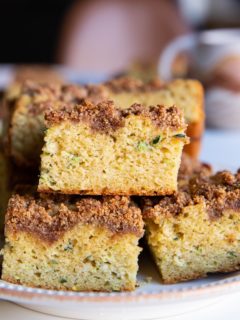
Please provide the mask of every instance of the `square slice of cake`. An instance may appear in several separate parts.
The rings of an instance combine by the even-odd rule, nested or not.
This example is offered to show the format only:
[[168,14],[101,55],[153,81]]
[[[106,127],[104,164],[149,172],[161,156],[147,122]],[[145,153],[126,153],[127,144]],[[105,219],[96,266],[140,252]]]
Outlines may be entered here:
[[16,90],[15,86],[10,87],[5,97],[5,115],[7,143],[8,152],[18,166],[39,166],[40,156],[43,143],[44,132],[46,128],[44,121],[44,113],[49,103],[56,108],[60,107],[63,104],[75,104],[80,102],[87,97],[92,101],[100,101],[104,99],[104,90],[101,90],[101,86],[80,86],[68,84],[66,85],[32,82],[34,81],[28,81],[18,84],[18,90]]
[[225,272],[240,270],[240,173],[234,175],[228,172],[220,172],[213,176],[203,176],[194,178],[190,181],[188,192],[179,192],[171,196],[152,199],[147,197],[144,201],[143,214],[146,226],[146,236],[148,244],[160,273],[164,283],[174,283],[199,278],[206,277],[208,273]]
[[41,158],[41,172],[38,189],[41,192],[57,192],[69,194],[108,195],[161,195],[170,194],[177,190],[177,177],[183,147],[188,140],[185,134],[186,127],[181,110],[176,107],[153,106],[149,107],[135,104],[125,110],[117,108],[110,100],[97,105],[87,102],[77,106],[58,109],[49,109],[46,114],[46,119],[48,127],[45,138],[45,143]]
[[43,114],[45,107],[45,103],[48,101],[56,101],[60,95],[60,86],[58,85],[40,84],[29,81],[18,85],[18,92],[15,92],[15,87],[13,86],[8,89],[5,98],[5,115],[6,131],[5,135],[7,136],[6,143],[7,151],[16,164],[22,166],[39,165],[39,156],[43,143],[43,135],[44,129]]
[[138,268],[138,256],[141,250],[137,243],[143,234],[143,223],[140,209],[127,197],[103,197],[95,198],[75,196],[57,196],[25,194],[26,195],[15,194],[10,199],[6,216],[4,256],[3,260],[2,279],[9,282],[29,286],[60,290],[89,291],[111,291],[134,290],[136,283],[136,276]]

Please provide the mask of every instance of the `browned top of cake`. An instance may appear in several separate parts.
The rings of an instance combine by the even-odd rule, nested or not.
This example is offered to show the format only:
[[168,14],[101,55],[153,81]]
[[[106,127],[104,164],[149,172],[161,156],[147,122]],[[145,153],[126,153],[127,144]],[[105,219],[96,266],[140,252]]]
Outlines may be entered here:
[[33,234],[45,241],[50,242],[56,241],[59,237],[79,223],[92,224],[108,228],[112,232],[117,234],[126,233],[133,233],[140,237],[143,235],[143,223],[140,209],[127,197],[113,196],[115,197],[101,197],[97,198],[89,197],[49,195],[32,195],[30,194],[23,196],[16,194],[11,197],[9,203],[6,218],[6,231],[11,232],[24,231]]
[[[37,97],[32,99],[31,103],[29,103],[27,107],[30,114],[35,115],[42,115],[50,108],[56,109],[61,107],[73,105],[80,103],[86,98],[88,97],[88,89],[83,86],[79,86],[71,84],[67,84],[69,85],[65,85],[59,86],[54,92],[49,85],[38,85],[39,91],[33,91],[29,94]],[[93,101],[95,96],[92,95]],[[43,98],[39,101],[39,97]]]
[[87,86],[83,86],[71,84],[65,84],[61,85],[57,84],[37,83],[32,81],[27,81],[23,83],[21,93],[29,95],[31,97],[37,97],[41,96],[45,98],[46,101],[52,101],[59,100],[65,102],[80,103],[83,99],[87,98],[92,91]]
[[105,83],[105,86],[115,93],[126,92],[143,92],[157,90],[161,89],[163,86],[163,82],[158,79],[153,80],[145,84],[142,80],[130,77],[122,77],[110,81]]
[[87,99],[91,101],[96,104],[97,103],[102,102],[100,101],[107,100],[109,97],[109,91],[104,85],[98,84],[100,85],[86,85],[85,88],[87,91]]
[[35,116],[41,115],[42,116],[44,115],[45,111],[52,107],[56,108],[61,106],[65,106],[67,104],[58,100],[57,100],[53,103],[48,100],[46,101],[35,103],[31,103],[27,105],[27,109],[29,114]]
[[197,204],[205,201],[208,213],[211,219],[215,219],[221,217],[224,210],[231,209],[240,211],[240,170],[235,175],[227,171],[223,171],[211,176],[201,175],[190,180],[188,191],[180,191],[171,196],[167,196],[162,198],[148,198],[144,199],[144,216],[147,218],[154,219],[162,215],[177,215],[181,213],[183,208],[187,206]]
[[139,104],[134,104],[127,109],[122,110],[116,107],[113,101],[104,101],[96,105],[88,101],[81,103],[83,104],[72,106],[66,106],[57,109],[51,108],[45,112],[45,116],[48,126],[54,125],[64,121],[81,122],[87,122],[92,129],[106,133],[117,130],[119,128],[124,126],[124,119],[130,115],[135,115],[150,118],[155,125],[164,129],[169,129],[176,130],[181,128],[185,128],[184,118],[181,110],[174,106],[170,107],[159,106],[161,105],[146,107]]
[[21,94],[25,94],[31,96],[29,97],[33,97],[37,95],[40,95],[48,97],[49,100],[55,99],[59,97],[61,93],[61,86],[58,84],[39,83],[33,81],[27,80],[23,82],[21,88]]
[[63,85],[58,84],[40,83],[28,80],[23,83],[21,89],[21,94],[26,94],[32,97],[37,96],[42,96],[46,97],[46,100],[59,100],[64,102],[79,103],[84,99],[88,98],[90,100],[96,103],[101,101],[107,98],[109,94],[105,86],[101,85],[84,85],[84,86],[72,84],[61,84]]
[[178,174],[178,180],[185,180],[187,181],[193,177],[199,175],[209,175],[213,172],[212,171],[211,165],[207,164],[208,163],[203,163],[195,159],[192,159],[189,155],[184,152],[183,152],[181,160],[181,163]]
[[73,105],[82,103],[84,99],[88,99],[90,101],[94,103],[98,103],[101,101],[106,100],[109,94],[107,89],[102,85],[85,85],[85,86],[70,84],[57,84],[39,83],[32,81],[26,81],[22,83],[20,95],[27,95],[31,97],[31,101],[28,106],[29,112],[35,115],[42,114],[47,109],[50,103],[54,106],[54,105],[58,106],[66,104],[73,104]]
[[61,93],[59,99],[64,102],[79,103],[88,96],[88,90],[83,86],[71,84],[66,84],[61,86]]

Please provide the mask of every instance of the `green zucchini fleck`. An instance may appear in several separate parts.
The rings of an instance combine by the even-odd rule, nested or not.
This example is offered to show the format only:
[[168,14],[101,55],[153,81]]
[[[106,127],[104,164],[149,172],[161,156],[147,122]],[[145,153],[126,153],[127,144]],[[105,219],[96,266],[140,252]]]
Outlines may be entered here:
[[64,278],[60,278],[59,282],[62,284],[67,282],[68,281]]
[[228,251],[227,253],[229,258],[232,259],[237,257],[237,254],[233,251]]
[[174,135],[174,137],[181,138],[185,138],[187,136],[184,134],[180,134],[182,133]]
[[159,135],[157,136],[152,140],[152,144],[154,145],[158,144],[161,140],[161,136]]
[[73,248],[72,242],[70,240],[64,247],[64,251],[71,251]]
[[201,247],[197,245],[198,246],[194,246],[194,247],[196,250],[197,251],[200,253],[202,253],[202,248]]
[[147,142],[143,141],[139,141],[137,144],[137,150],[141,151],[145,151],[149,150],[150,146]]

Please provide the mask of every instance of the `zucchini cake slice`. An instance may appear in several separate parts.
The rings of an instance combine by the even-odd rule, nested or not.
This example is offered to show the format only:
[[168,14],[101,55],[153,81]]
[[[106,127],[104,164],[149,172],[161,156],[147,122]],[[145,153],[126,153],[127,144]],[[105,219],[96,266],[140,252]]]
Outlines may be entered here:
[[224,171],[212,176],[199,176],[192,179],[189,183],[188,191],[181,191],[170,196],[159,198],[145,198],[143,202],[143,215],[146,227],[146,238],[154,259],[159,270],[164,283],[174,283],[199,278],[206,277],[208,273],[225,272],[240,270],[240,172],[234,175],[226,171]]
[[7,142],[8,152],[18,166],[33,166],[38,167],[40,159],[41,150],[43,145],[44,132],[46,128],[44,121],[44,112],[48,107],[49,103],[56,108],[58,108],[64,104],[73,104],[80,103],[83,99],[87,97],[92,101],[96,101],[104,99],[103,92],[100,87],[87,87],[68,84],[64,85],[57,84],[39,83],[31,81],[27,81],[18,86],[18,91],[16,92],[15,87],[9,88],[5,98],[5,108],[7,116],[8,127],[7,129],[8,140]]
[[38,189],[41,192],[58,192],[68,194],[111,195],[161,195],[170,194],[177,189],[177,177],[183,147],[188,140],[185,134],[186,127],[181,110],[176,107],[151,106],[147,107],[137,104],[123,110],[116,107],[112,101],[106,101],[96,105],[86,101],[83,104],[59,109],[49,109],[46,113],[46,119],[48,127],[45,138],[45,143],[41,157],[41,172]]
[[38,167],[39,161],[39,154],[41,152],[44,128],[43,121],[43,114],[45,107],[45,103],[48,101],[55,101],[60,94],[60,86],[58,85],[40,84],[28,81],[18,86],[18,93],[13,92],[14,87],[9,89],[5,98],[6,102],[6,110],[8,126],[6,129],[8,138],[6,143],[8,153],[17,165],[24,166],[34,165]]
[[132,104],[136,102],[147,106],[160,104],[166,106],[178,105],[177,106],[184,111],[185,120],[188,125],[187,134],[190,138],[190,144],[185,146],[185,151],[194,158],[197,158],[200,150],[202,136],[204,129],[205,112],[204,111],[204,92],[203,87],[199,81],[190,79],[178,79],[165,83],[161,81],[157,80],[146,83],[143,83],[141,80],[127,77],[121,77],[123,78],[116,79],[109,82],[105,85],[109,92],[109,98],[114,101],[116,105],[122,108],[127,108]]
[[127,197],[116,196],[94,198],[77,196],[45,195],[28,193],[24,195],[18,194],[13,195],[9,202],[6,218],[5,235],[6,239],[3,251],[3,260],[2,279],[9,282],[29,286],[60,290],[89,291],[111,291],[134,290],[136,283],[136,276],[138,268],[138,256],[141,250],[137,243],[143,234],[143,223],[140,209]]

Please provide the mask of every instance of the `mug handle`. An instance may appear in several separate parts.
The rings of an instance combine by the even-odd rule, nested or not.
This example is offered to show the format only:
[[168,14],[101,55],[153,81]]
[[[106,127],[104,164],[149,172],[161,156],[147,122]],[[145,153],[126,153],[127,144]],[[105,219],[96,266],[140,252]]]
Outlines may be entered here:
[[196,42],[197,38],[195,33],[191,34],[185,35],[178,37],[174,40],[166,47],[160,57],[158,65],[158,74],[161,80],[162,79],[166,81],[167,81],[171,80],[172,76],[172,65],[177,55],[183,51],[187,50],[191,50],[196,46]]

